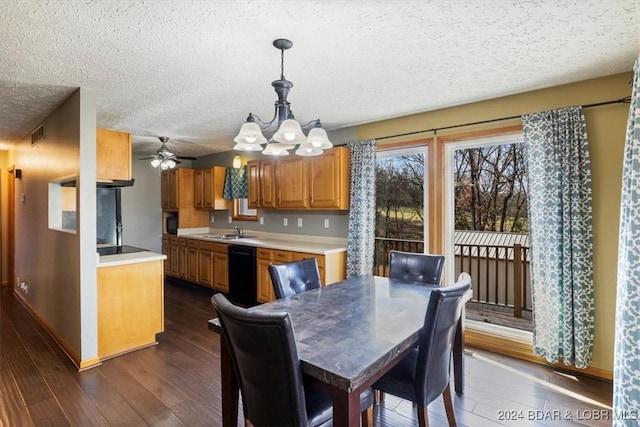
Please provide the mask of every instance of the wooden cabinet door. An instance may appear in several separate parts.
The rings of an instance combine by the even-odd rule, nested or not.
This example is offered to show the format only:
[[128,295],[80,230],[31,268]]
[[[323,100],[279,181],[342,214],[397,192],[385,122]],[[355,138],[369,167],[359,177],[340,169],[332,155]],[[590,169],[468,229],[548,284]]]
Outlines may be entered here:
[[162,240],[162,254],[166,256],[167,258],[164,262],[163,274],[166,276],[170,275],[170,236],[166,235],[163,235]]
[[161,174],[161,191],[162,209],[169,209],[170,207],[169,203],[170,195],[169,197],[170,185],[170,176],[168,171],[163,171]]
[[178,186],[179,182],[178,177],[178,170],[176,169],[171,170],[163,171],[161,180],[162,188],[162,208],[170,210],[177,209],[178,207]]
[[169,268],[169,272],[170,276],[175,277],[179,277],[179,248],[178,241],[177,237],[171,237],[169,247],[169,256],[168,260]]
[[129,133],[105,129],[97,129],[96,136],[96,181],[130,180],[132,172],[131,153],[131,137]]
[[260,207],[267,208],[274,208],[277,206],[276,201],[276,163],[273,159],[268,161],[262,161],[260,164]]
[[268,269],[269,265],[273,262],[274,256],[274,250],[263,248],[257,248],[257,301],[259,302],[266,303],[275,300],[275,294],[273,290],[273,287]]
[[348,179],[349,181],[348,166],[348,150],[342,147],[338,147],[331,150],[327,150],[323,155],[309,158],[308,162],[309,176],[309,206],[312,208],[329,209],[348,209],[349,202]]
[[178,238],[178,276],[179,278],[187,280],[187,239],[183,238]]
[[186,273],[186,279],[197,284],[198,280],[198,252],[197,241],[189,240],[187,250]]
[[213,244],[209,244],[212,246],[204,245],[206,246],[201,245],[198,250],[198,283],[206,286],[213,287],[214,279],[214,257]]
[[267,303],[271,301],[275,300],[275,296],[268,268],[272,261],[268,259],[258,259],[257,262],[257,301],[263,303]]
[[218,290],[227,293],[229,289],[228,282],[228,245],[224,244],[215,244],[214,259],[214,282],[213,287]]
[[276,172],[277,177],[276,181],[277,203],[277,207],[286,209],[290,208],[299,209],[308,207],[308,198],[307,169],[306,171],[307,163],[305,158],[297,157],[289,159],[281,159],[278,164]]
[[256,209],[260,207],[260,161],[251,161],[247,163],[248,198],[248,207],[252,209]]
[[204,192],[204,179],[205,179],[203,170],[196,170],[194,173],[194,206],[197,208],[203,208]]

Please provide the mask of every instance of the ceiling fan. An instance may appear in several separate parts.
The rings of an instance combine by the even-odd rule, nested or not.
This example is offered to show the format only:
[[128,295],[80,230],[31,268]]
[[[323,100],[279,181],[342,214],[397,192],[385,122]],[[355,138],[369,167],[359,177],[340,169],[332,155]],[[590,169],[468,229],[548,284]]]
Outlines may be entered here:
[[139,160],[143,160],[152,159],[151,164],[154,168],[159,167],[163,170],[171,169],[175,167],[176,165],[181,163],[178,159],[185,160],[197,160],[193,157],[177,156],[173,153],[166,147],[166,143],[169,141],[169,137],[158,137],[158,138],[162,144],[155,154],[150,157],[143,158]]

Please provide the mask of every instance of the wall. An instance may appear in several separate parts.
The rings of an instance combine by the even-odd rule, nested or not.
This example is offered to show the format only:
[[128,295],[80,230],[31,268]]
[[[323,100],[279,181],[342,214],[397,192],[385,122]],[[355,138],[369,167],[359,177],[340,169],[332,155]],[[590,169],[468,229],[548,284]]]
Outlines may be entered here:
[[8,174],[7,172],[10,166],[9,161],[9,150],[1,150],[0,153],[0,285],[9,285],[8,280],[8,271],[7,252],[8,248],[7,235],[7,220],[6,220],[8,213],[7,209],[8,205],[7,197],[8,189]]
[[[65,348],[76,361],[95,358],[97,354],[96,292],[95,213],[95,96],[90,92],[78,89],[44,120],[46,139],[32,147],[29,134],[13,147],[13,162],[17,168],[22,169],[22,179],[16,181],[16,232],[15,273],[28,287],[28,292],[15,289],[27,302],[35,313],[53,332]],[[48,229],[48,185],[50,181],[70,175],[78,176],[77,198],[78,220],[77,233],[71,233]]]
[[[613,367],[615,300],[619,215],[623,150],[627,118],[629,108],[628,104],[617,104],[585,109],[590,149],[593,184],[594,269],[595,305],[596,317],[594,351],[592,367],[612,371]],[[356,139],[379,138],[385,136],[512,116],[575,105],[583,105],[618,99],[630,95],[631,89],[629,83],[631,72],[617,75],[480,102],[358,126]],[[462,127],[437,132],[440,137],[485,129],[491,129],[522,123],[519,119],[488,124]],[[378,141],[379,145],[415,140],[433,133],[426,133]],[[439,234],[443,232],[443,220],[437,220],[445,214],[440,212],[433,227]]]
[[132,176],[135,180],[133,187],[124,187],[121,191],[123,232],[123,244],[147,249],[153,252],[161,253],[162,214],[161,203],[161,181],[160,170],[152,167],[149,160],[139,160],[134,153],[132,161]]

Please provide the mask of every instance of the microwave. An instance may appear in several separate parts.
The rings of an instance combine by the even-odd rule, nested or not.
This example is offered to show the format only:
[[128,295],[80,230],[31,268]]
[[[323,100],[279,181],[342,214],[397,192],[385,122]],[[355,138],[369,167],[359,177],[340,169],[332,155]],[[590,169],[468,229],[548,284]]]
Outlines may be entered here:
[[172,234],[177,235],[178,227],[178,217],[176,216],[166,217],[166,231],[168,234]]

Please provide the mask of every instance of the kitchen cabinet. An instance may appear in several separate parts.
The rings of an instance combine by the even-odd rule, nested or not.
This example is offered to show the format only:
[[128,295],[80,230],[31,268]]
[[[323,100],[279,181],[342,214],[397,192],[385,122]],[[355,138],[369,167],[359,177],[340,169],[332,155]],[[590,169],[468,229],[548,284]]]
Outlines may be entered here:
[[117,180],[131,180],[132,170],[131,137],[129,133],[106,129],[97,129],[96,134],[96,179],[100,182],[107,182]]
[[200,241],[198,244],[198,283],[208,287],[213,287],[214,281],[214,265],[215,261],[214,254],[214,242],[206,242]]
[[[206,210],[196,209],[194,205],[194,169],[179,168],[162,171],[161,178],[161,188],[163,216],[163,220],[166,221],[166,217],[170,215],[178,217],[178,228],[184,228],[207,227],[209,224],[209,212]],[[167,227],[165,221],[163,226]]]
[[185,279],[192,282],[198,282],[198,242],[190,239],[187,240],[186,259],[186,275]]
[[334,253],[324,255],[301,252],[280,250],[275,250],[264,248],[257,248],[257,301],[265,303],[275,300],[275,296],[270,276],[268,270],[269,264],[278,264],[310,258],[315,258],[317,262],[321,284],[325,285],[337,282],[346,278],[346,252]]
[[178,238],[178,277],[181,279],[187,280],[187,238]]
[[156,343],[156,334],[164,331],[164,307],[163,260],[156,260],[137,263],[97,268],[97,296],[98,356],[101,360]]
[[284,209],[304,209],[308,207],[308,186],[307,159],[304,157],[292,157],[285,159],[280,159],[276,168],[276,191],[277,195],[276,202],[276,207]]
[[214,243],[214,277],[213,288],[224,293],[228,293],[229,288],[228,279],[228,244]]
[[326,209],[347,210],[349,206],[349,150],[343,147],[339,147],[331,150],[327,150],[322,156],[308,157],[309,189],[309,207],[313,209]]
[[179,273],[179,251],[178,238],[172,235],[168,238],[169,240],[167,254],[167,258],[166,262],[168,266],[169,275],[173,277],[178,277]]
[[274,208],[277,206],[276,201],[276,160],[262,160],[260,161],[251,161],[247,163],[248,179],[248,207],[252,209],[260,208]]
[[308,210],[306,209],[329,210],[347,210],[349,206],[349,152],[347,147],[336,147],[325,151],[322,155],[310,157],[296,157],[273,160],[248,162],[248,199],[250,208]]
[[162,236],[162,254],[166,256],[167,257],[165,262],[164,263],[164,267],[163,271],[165,276],[171,275],[170,274],[169,263],[170,255],[170,236],[166,234]]
[[208,168],[195,170],[194,175],[194,206],[199,209],[216,210],[229,210],[229,201],[223,198],[223,191],[226,172],[226,167],[215,166]]
[[257,302],[266,303],[275,300],[275,295],[268,268],[274,261],[274,251],[270,249],[258,248],[257,251]]

